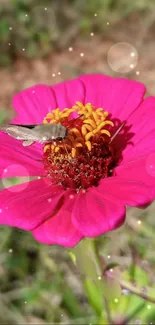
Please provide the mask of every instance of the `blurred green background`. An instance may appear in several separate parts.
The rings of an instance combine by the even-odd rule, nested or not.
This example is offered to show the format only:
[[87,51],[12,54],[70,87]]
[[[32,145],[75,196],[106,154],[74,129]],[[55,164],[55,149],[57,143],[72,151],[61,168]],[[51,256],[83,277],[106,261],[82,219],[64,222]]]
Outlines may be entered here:
[[[87,1],[77,0],[47,0],[43,1],[33,0],[0,0],[0,42],[1,46],[0,57],[0,123],[11,120],[14,114],[11,104],[12,95],[19,90],[37,83],[44,83],[51,84],[75,77],[83,73],[99,72],[115,76],[122,76],[144,82],[147,87],[147,94],[155,95],[155,61],[154,57],[155,49],[154,37],[155,29],[155,0],[91,0]],[[83,286],[83,282],[77,268],[73,263],[67,251],[63,248],[55,246],[46,246],[36,243],[30,234],[22,231],[0,226],[0,324],[107,324],[106,315],[99,293],[92,289],[93,295]],[[123,290],[115,298],[110,291],[107,298],[114,324],[155,324],[155,304],[151,301],[155,300],[155,204],[145,210],[128,209],[127,220],[122,228],[106,236],[99,237],[96,242],[99,254],[103,261],[103,268],[112,269]],[[127,44],[131,50],[135,51],[136,60],[133,65],[130,57],[125,56],[125,67],[129,67],[127,72],[123,73],[124,66],[114,66],[121,51],[120,42]],[[144,298],[125,290],[128,286]],[[16,183],[20,180],[10,180],[10,182]],[[1,188],[8,186],[1,182]],[[112,60],[111,67],[108,58]],[[124,49],[128,51],[126,44]]]

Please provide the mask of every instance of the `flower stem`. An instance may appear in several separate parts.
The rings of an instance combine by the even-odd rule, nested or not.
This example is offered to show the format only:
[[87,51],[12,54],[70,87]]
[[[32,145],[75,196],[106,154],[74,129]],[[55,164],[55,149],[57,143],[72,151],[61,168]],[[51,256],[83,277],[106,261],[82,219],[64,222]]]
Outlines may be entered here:
[[112,324],[112,319],[110,313],[110,311],[106,297],[104,297],[104,287],[102,275],[103,273],[98,256],[95,245],[95,240],[91,239],[86,239],[82,241],[72,250],[72,252],[76,258],[76,265],[79,269],[83,279],[83,284],[88,297],[89,301],[93,308],[96,312],[100,320],[102,317],[105,309],[106,312],[108,324]]

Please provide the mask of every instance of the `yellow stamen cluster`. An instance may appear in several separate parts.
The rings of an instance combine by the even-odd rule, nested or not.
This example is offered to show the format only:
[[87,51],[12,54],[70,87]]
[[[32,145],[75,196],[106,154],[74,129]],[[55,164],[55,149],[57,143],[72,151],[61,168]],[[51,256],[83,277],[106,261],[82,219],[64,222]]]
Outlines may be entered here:
[[[111,135],[109,131],[105,129],[106,125],[114,126],[112,121],[106,119],[109,114],[107,111],[103,111],[103,108],[95,108],[90,102],[85,105],[77,101],[75,105],[71,108],[66,108],[62,111],[58,108],[54,110],[50,113],[49,112],[42,123],[61,123],[65,125],[64,121],[71,121],[70,113],[77,112],[79,120],[82,120],[80,127],[69,126],[67,138],[65,141],[66,148],[73,158],[78,154],[78,148],[86,146],[90,152],[92,148],[93,138],[95,136],[99,136],[102,134],[106,134],[109,138]],[[50,147],[52,151],[56,153],[62,148],[64,148],[64,143],[62,143],[57,141],[55,144],[53,142],[50,146],[49,144],[44,147],[44,153]],[[71,120],[74,122],[74,119]]]

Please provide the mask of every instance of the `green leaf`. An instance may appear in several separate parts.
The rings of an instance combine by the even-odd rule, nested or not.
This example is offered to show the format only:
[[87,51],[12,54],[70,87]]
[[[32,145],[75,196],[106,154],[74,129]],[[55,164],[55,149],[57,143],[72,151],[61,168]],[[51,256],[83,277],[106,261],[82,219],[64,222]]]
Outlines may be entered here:
[[88,277],[85,281],[84,286],[87,293],[88,299],[91,305],[95,311],[97,315],[101,316],[103,309],[103,295],[101,291],[93,280],[89,278]]

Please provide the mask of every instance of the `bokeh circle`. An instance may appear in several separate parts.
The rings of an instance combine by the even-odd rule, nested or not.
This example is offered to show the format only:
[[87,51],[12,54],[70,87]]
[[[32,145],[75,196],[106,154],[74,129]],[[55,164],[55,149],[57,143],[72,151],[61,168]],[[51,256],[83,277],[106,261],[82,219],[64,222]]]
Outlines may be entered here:
[[134,69],[136,67],[138,60],[138,53],[137,51],[131,44],[123,42],[119,42],[119,43],[114,44],[109,50],[107,54],[107,60],[110,67],[113,71],[120,73],[127,73]]

